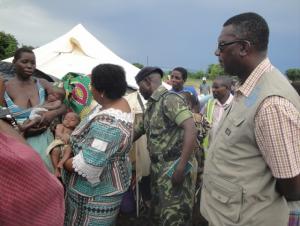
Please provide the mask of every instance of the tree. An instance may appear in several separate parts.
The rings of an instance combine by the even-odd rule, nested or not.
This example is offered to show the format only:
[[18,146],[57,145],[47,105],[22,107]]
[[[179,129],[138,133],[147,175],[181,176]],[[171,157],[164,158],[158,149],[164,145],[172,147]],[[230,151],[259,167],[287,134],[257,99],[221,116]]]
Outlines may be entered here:
[[289,80],[293,81],[300,80],[300,69],[298,68],[290,68],[292,69],[288,69],[285,73],[287,76]]
[[4,32],[0,32],[0,60],[2,60],[9,57],[13,56],[15,51],[16,51],[18,47],[18,43],[16,39],[13,35]]
[[195,72],[190,72],[188,73],[188,77],[195,79],[200,79],[205,76],[206,73],[204,71],[200,70]]
[[132,64],[140,69],[141,69],[145,66],[142,64],[138,63],[134,63]]
[[208,76],[210,80],[214,80],[217,76],[222,75],[224,75],[225,74],[223,68],[219,65],[221,64],[210,64],[208,67],[207,72],[207,76]]

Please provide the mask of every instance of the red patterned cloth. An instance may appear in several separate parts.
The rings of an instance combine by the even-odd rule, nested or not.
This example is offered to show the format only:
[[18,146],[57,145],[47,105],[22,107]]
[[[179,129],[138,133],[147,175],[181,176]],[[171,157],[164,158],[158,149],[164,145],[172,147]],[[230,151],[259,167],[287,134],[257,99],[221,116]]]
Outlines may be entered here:
[[63,187],[55,177],[49,173],[47,169],[38,154],[33,149],[26,145],[21,143],[17,140],[0,132],[0,226],[16,226],[20,225],[25,226],[59,226],[63,225],[64,215],[64,210]]

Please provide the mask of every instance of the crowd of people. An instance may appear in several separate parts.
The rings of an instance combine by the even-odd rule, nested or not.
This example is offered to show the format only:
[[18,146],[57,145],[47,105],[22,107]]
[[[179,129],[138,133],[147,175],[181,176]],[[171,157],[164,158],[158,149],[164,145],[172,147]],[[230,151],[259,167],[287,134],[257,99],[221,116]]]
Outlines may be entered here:
[[[194,87],[183,86],[187,79],[187,69],[178,66],[172,70],[169,83],[172,87],[169,91],[162,83],[163,71],[158,67],[143,67],[135,77],[140,93],[147,102],[142,119],[137,123],[125,96],[127,89],[126,76],[123,67],[112,64],[101,64],[93,68],[90,78],[84,81],[85,86],[95,102],[95,107],[87,113],[71,107],[68,87],[51,83],[43,79],[32,77],[36,64],[34,52],[26,47],[18,49],[14,56],[15,76],[7,81],[0,80],[0,103],[2,107],[0,116],[0,192],[0,225],[61,226],[115,225],[123,198],[132,183],[132,166],[129,155],[133,143],[143,135],[147,136],[147,148],[151,161],[148,188],[149,214],[145,225],[183,226],[200,225],[221,226],[229,225],[300,226],[300,96],[286,78],[271,63],[267,55],[269,36],[269,29],[266,20],[256,13],[244,13],[232,17],[225,22],[218,38],[218,45],[215,53],[226,74],[218,76],[210,88],[204,77],[199,92],[208,98],[205,105],[201,105],[201,101]],[[238,85],[234,84],[231,75],[238,76]]]

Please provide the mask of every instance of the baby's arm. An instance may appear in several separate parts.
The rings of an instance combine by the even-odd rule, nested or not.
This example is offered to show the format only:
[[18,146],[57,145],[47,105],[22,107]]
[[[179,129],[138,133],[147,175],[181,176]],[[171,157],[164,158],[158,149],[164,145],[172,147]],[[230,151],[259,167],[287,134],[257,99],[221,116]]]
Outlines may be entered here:
[[57,165],[57,168],[62,169],[63,167],[64,162],[69,159],[72,155],[72,150],[70,145],[66,145],[64,146],[63,155],[61,159]]
[[59,108],[62,104],[61,100],[55,100],[57,101],[48,102],[43,105],[43,107],[49,110],[55,110]]
[[62,139],[64,131],[64,127],[63,124],[57,124],[55,131],[55,138]]

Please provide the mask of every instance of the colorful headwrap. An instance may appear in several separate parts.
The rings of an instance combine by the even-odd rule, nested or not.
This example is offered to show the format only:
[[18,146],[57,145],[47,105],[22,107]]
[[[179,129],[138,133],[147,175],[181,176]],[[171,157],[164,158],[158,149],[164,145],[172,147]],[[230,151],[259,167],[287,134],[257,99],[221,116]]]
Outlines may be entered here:
[[91,108],[91,104],[93,99],[90,86],[91,84],[91,80],[89,76],[83,74],[70,72],[70,73],[66,74],[62,79],[64,90],[65,88],[66,96],[65,101],[64,103],[76,113],[80,116],[81,120],[83,118],[90,112]]

